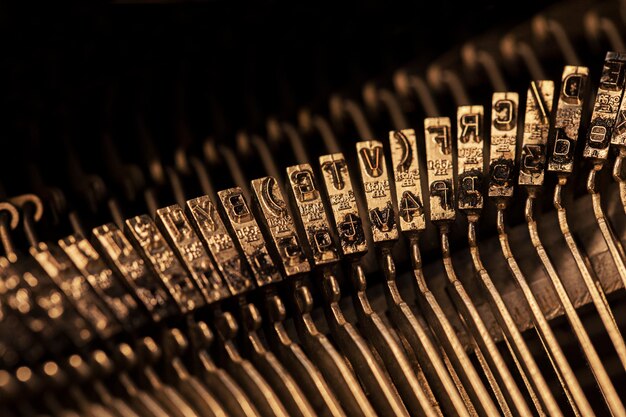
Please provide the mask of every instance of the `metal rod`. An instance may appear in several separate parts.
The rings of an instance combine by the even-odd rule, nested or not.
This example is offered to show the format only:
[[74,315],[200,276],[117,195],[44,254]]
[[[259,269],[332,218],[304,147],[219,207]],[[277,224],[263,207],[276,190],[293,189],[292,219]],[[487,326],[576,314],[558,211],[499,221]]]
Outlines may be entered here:
[[554,197],[554,205],[557,210],[559,225],[561,232],[581,274],[584,283],[591,297],[593,303],[610,338],[617,353],[619,359],[626,370],[626,345],[620,330],[608,304],[600,282],[575,241],[568,224],[566,208],[562,203],[561,198],[562,190],[566,183],[566,178],[560,178],[559,183],[555,186]]
[[[534,205],[535,195],[530,192],[526,201],[525,212],[526,219],[531,240],[535,249],[559,299],[564,308],[566,318],[567,318],[573,331],[579,342],[584,354],[607,404],[609,408],[614,416],[626,416],[626,412],[618,394],[605,369],[603,363],[593,345],[590,338],[567,293],[539,237],[537,224],[534,218]],[[586,412],[581,410],[582,414],[587,416]]]

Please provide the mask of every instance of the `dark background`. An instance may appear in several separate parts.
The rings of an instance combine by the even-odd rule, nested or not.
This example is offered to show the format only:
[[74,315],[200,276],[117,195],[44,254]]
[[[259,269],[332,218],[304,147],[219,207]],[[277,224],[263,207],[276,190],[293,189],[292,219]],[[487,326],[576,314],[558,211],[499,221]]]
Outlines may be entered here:
[[[61,5],[56,2],[47,5],[5,4],[0,11],[1,36],[4,41],[0,63],[2,74],[1,102],[3,119],[0,139],[3,144],[18,145],[2,153],[12,161],[36,157],[45,164],[57,145],[59,136],[67,136],[87,151],[104,131],[111,131],[124,152],[136,153],[136,119],[141,116],[155,142],[167,153],[177,141],[197,141],[211,135],[224,142],[231,141],[236,129],[247,128],[264,133],[264,120],[269,115],[293,119],[299,106],[306,104],[325,108],[328,96],[332,91],[356,92],[367,79],[389,76],[393,70],[409,62],[424,66],[447,49],[491,28],[511,26],[532,16],[539,8],[541,1],[510,2],[492,1],[457,2],[439,1],[406,4],[378,1],[316,2],[260,1],[255,2],[223,1],[152,4],[119,4],[113,3]],[[4,177],[1,182],[14,193],[15,178]],[[182,117],[187,123],[190,133],[185,136],[177,126]]]
[[[552,3],[533,0],[522,2],[483,1],[459,2],[442,0],[407,4],[381,1],[313,2],[263,1],[252,2],[226,1],[139,3],[48,4],[44,6],[25,4],[2,4],[0,11],[0,35],[4,42],[0,62],[0,142],[3,146],[0,167],[0,195],[12,196],[31,191],[48,198],[52,187],[62,190],[66,207],[81,208],[85,203],[86,174],[98,174],[107,186],[106,192],[129,197],[122,203],[126,217],[147,211],[138,194],[127,193],[125,182],[132,176],[138,189],[156,182],[148,168],[151,161],[158,159],[165,166],[174,165],[174,150],[185,149],[188,155],[202,155],[202,143],[208,138],[235,148],[235,133],[244,131],[266,137],[267,116],[295,122],[298,110],[304,105],[323,115],[328,115],[328,96],[337,92],[360,101],[363,83],[372,79],[389,87],[392,73],[404,65],[421,74],[436,58],[482,34],[499,38]],[[209,168],[217,189],[233,186],[224,164]],[[522,93],[527,88],[528,74],[510,73],[509,88]],[[473,94],[478,103],[488,105],[491,91],[482,80]],[[236,154],[252,178],[263,174],[258,159],[249,161]],[[282,145],[272,149],[282,168],[292,162]],[[455,114],[450,96],[436,98],[444,115]],[[352,143],[359,137],[349,131],[337,131],[338,140]],[[161,190],[157,201],[160,206],[172,203],[171,193]],[[420,130],[422,113],[410,114],[409,124]],[[554,79],[560,77],[562,61],[553,66],[545,61]],[[383,138],[390,124],[385,120],[374,126]],[[192,196],[200,193],[195,184],[185,184],[185,191]],[[110,220],[106,214],[85,223],[96,224]],[[601,64],[601,58],[582,62]],[[134,164],[132,175],[124,166]],[[523,69],[521,62],[513,72]]]

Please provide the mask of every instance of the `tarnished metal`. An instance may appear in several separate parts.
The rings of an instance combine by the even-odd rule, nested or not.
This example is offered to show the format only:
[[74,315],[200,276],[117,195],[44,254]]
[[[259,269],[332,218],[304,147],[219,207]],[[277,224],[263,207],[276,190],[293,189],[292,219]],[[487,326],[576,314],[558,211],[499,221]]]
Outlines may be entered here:
[[[592,158],[596,160],[602,161],[607,159],[609,147],[611,143],[616,119],[624,91],[624,79],[626,67],[626,54],[622,54],[613,52],[608,52],[605,58],[604,64],[597,92],[592,115],[587,134],[583,154],[584,158]],[[616,142],[620,142],[620,134],[615,137]]]
[[420,181],[419,161],[418,156],[416,136],[414,129],[406,129],[398,131],[390,131],[389,138],[393,168],[393,174],[395,185],[395,190],[398,202],[398,209],[399,227],[401,232],[414,232],[424,230],[426,226],[422,192]]
[[[282,280],[278,270],[270,256],[267,248],[265,239],[253,214],[248,204],[241,188],[236,187],[225,190],[218,191],[221,206],[225,214],[229,226],[232,231],[232,236],[237,240],[238,246],[245,257],[257,286],[261,287]],[[234,252],[232,256],[236,256]]]
[[126,282],[139,300],[149,313],[153,321],[157,323],[166,318],[177,314],[178,308],[169,295],[162,283],[154,279],[144,260],[138,252],[131,244],[121,230],[114,225],[115,224],[110,223],[94,228],[92,232],[94,239],[104,256]]
[[[427,176],[430,193],[431,221],[438,226],[444,267],[450,283],[452,297],[479,347],[474,350],[481,360],[482,368],[504,414],[511,413],[510,406],[523,414],[530,412],[520,392],[501,355],[487,331],[483,321],[463,285],[459,280],[452,264],[448,234],[449,223],[456,218],[451,128],[450,119],[445,117],[425,118],[424,125],[426,140]],[[490,415],[499,415],[498,410],[465,351],[457,348],[459,341],[452,336],[442,334],[440,340],[445,340],[444,344],[448,349],[448,355],[479,413]],[[446,318],[435,314],[439,327],[439,332],[450,325]],[[504,398],[503,392],[513,404],[508,405]]]
[[119,332],[121,328],[119,323],[92,289],[87,280],[74,266],[60,248],[40,242],[39,244],[30,248],[30,252],[41,267],[70,300],[79,312],[102,338],[108,338]]
[[457,154],[458,172],[458,195],[457,197],[459,210],[466,211],[480,210],[483,206],[483,188],[484,183],[483,162],[483,148],[484,110],[482,106],[460,106],[457,111]]
[[215,267],[202,242],[184,213],[182,208],[178,204],[158,209],[156,213],[156,223],[173,252],[177,254],[181,263],[200,291],[207,303],[212,303],[220,300],[230,295],[229,287],[241,291],[241,281],[230,282],[227,286]]
[[[224,223],[216,206],[207,195],[186,201],[186,208],[190,221],[205,243],[218,269],[223,281],[232,295],[241,294],[254,288],[254,282],[247,267],[245,260],[238,250]],[[213,280],[215,288],[219,288],[219,283]]]
[[[443,412],[450,415],[468,416],[475,412],[462,384],[449,374],[446,363],[440,354],[439,348],[434,344],[429,331],[415,315],[403,298],[396,284],[396,270],[391,254],[387,251],[380,256],[386,278],[385,293],[392,321],[415,353],[422,368],[434,390]],[[398,208],[406,192],[411,193],[410,197],[422,195],[420,182],[416,179],[420,177],[417,151],[417,142],[415,133],[409,130],[398,136],[395,131],[389,133],[396,189],[395,204]],[[421,261],[414,264],[418,285],[418,297],[421,306],[429,312],[441,311],[441,307],[430,291],[421,273]],[[402,232],[409,237],[413,261],[419,257],[418,234],[425,226],[424,213],[412,212],[421,219],[414,217],[405,220],[417,220],[413,222],[406,222],[407,227],[403,227],[401,219],[400,224]],[[403,209],[398,209],[401,218]]]
[[452,136],[450,119],[446,117],[434,117],[425,119],[424,124],[428,180],[431,222],[453,220],[455,217],[455,200],[453,180],[453,169]]
[[566,66],[563,72],[556,110],[552,137],[549,142],[551,146],[548,153],[548,163],[547,168],[549,172],[567,174],[573,171],[575,151],[579,132],[584,102],[583,98],[587,88],[589,71],[588,67],[572,66]]
[[[513,191],[513,187],[515,163],[514,153],[516,140],[516,136],[514,134],[511,141],[506,141],[513,153],[508,152],[506,172],[510,173],[507,182],[511,185],[508,193],[490,193],[498,209],[497,218],[498,231],[501,248],[509,269],[529,307],[536,330],[539,336],[564,389],[575,413],[579,415],[593,412],[581,387],[538,302],[518,264],[511,250],[509,240],[504,222],[504,214]],[[501,187],[501,179],[494,167],[494,161],[498,159],[501,154],[503,148],[494,148],[493,144],[494,140],[500,140],[499,132],[492,129],[492,142],[490,158],[492,164],[489,175],[489,188],[496,187]],[[514,120],[510,120],[510,125],[516,126],[518,114],[517,101],[517,93],[494,93],[493,98],[493,107],[506,96],[510,97],[514,94],[516,98],[515,103],[511,103],[509,113],[515,115]],[[502,115],[494,111],[492,115],[492,127],[501,123]],[[493,139],[495,134],[498,139]]]
[[87,279],[98,295],[106,304],[118,320],[127,330],[134,331],[145,325],[147,321],[144,312],[131,294],[123,285],[114,274],[88,240],[83,237],[69,236],[59,241],[59,245],[78,269]]
[[543,185],[546,159],[548,134],[550,126],[550,120],[554,95],[554,84],[552,81],[542,80],[540,81],[531,81],[527,94],[523,134],[522,147],[520,158],[520,167],[518,181],[518,185],[529,186],[539,186]]
[[361,176],[368,208],[368,215],[372,229],[372,236],[375,243],[397,240],[399,238],[394,209],[390,199],[390,184],[386,165],[384,161],[384,156],[382,143],[378,141],[365,141],[356,143]]
[[333,238],[330,232],[330,225],[319,190],[311,166],[306,164],[287,167],[287,175],[294,202],[298,210],[301,230],[308,241],[311,252],[311,262],[314,267],[335,263],[339,260],[339,255]]
[[[589,365],[592,369],[597,382],[605,397],[608,406],[615,415],[623,415],[626,411],[599,357],[597,352],[592,344],[587,332],[563,286],[560,278],[550,259],[544,249],[538,233],[536,221],[534,218],[534,201],[536,197],[536,190],[533,188],[528,188],[529,195],[527,199],[525,213],[529,228],[531,240],[536,249],[540,259],[565,309],[565,314],[571,326],[579,341]],[[588,139],[587,143],[593,145],[595,137],[591,134]],[[596,159],[603,159],[602,154],[597,154]],[[534,83],[531,83],[530,95],[533,90]],[[598,125],[596,120],[593,124],[597,130]],[[527,108],[527,113],[534,110],[531,108]],[[526,126],[530,129],[534,128],[531,124]],[[523,159],[521,164],[524,165]]]
[[342,153],[337,153],[319,157],[323,181],[332,212],[333,223],[335,227],[341,250],[344,256],[358,256],[367,252],[367,243],[365,237],[363,221],[357,208],[355,195],[348,171],[347,163]]
[[286,276],[298,275],[310,271],[310,266],[296,232],[295,224],[275,178],[270,176],[253,180],[251,183],[254,200],[261,214],[261,218],[269,233],[273,245],[272,247],[281,262],[281,268]]
[[154,223],[147,215],[141,215],[126,220],[125,223],[127,236],[134,241],[137,247],[141,249],[142,256],[169,292],[183,314],[188,313],[205,305],[206,302],[201,293],[196,287]]
[[485,178],[483,167],[484,123],[482,106],[460,106],[457,111],[457,151],[458,169],[457,174],[458,200],[458,207],[461,212],[467,215],[468,223],[468,241],[472,260],[478,279],[482,286],[496,318],[505,336],[508,346],[515,361],[532,400],[539,414],[544,414],[546,409],[551,416],[561,416],[562,414],[536,362],[504,301],[489,274],[483,265],[478,245],[477,234],[477,227],[483,205],[483,193]]
[[488,196],[491,197],[512,197],[515,175],[514,167],[515,165],[516,152],[519,97],[517,93],[509,92],[499,92],[493,94],[492,102],[491,123],[491,131]]

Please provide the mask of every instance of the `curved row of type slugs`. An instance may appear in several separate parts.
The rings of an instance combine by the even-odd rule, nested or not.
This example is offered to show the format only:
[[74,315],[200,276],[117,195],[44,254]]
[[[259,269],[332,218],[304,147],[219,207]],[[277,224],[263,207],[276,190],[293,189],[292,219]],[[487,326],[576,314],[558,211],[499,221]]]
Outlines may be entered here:
[[[329,323],[334,340],[339,344],[341,350],[371,395],[372,405],[380,412],[385,413],[402,414],[404,407],[396,396],[391,384],[380,368],[359,332],[349,323],[345,321],[340,307],[333,300],[326,300],[332,304],[328,310],[337,312],[328,316]],[[311,356],[313,350],[323,346],[328,358],[335,358],[329,368],[326,364],[322,371],[337,389],[336,381],[340,381],[342,388],[337,390],[343,401],[351,405],[350,408],[366,415],[370,414],[372,410],[355,380],[350,377],[345,364],[339,362],[339,354],[320,338],[321,336],[313,322],[306,318],[309,307],[300,303],[295,303],[306,310],[299,311],[304,315],[295,317],[298,330],[305,347]],[[263,142],[257,141],[253,145],[259,149],[259,157],[268,174],[276,170],[277,165]],[[294,146],[299,139],[295,130],[285,123],[282,128],[288,131],[285,134],[290,136],[289,141]],[[307,161],[304,149],[297,146],[293,153],[297,161]],[[307,283],[303,282],[295,287],[300,294],[304,295],[303,291],[308,292]],[[339,375],[344,375],[340,380],[332,374]],[[316,347],[312,342],[317,338]]]
[[[376,321],[377,314],[367,307],[357,301],[356,310],[362,312],[362,319],[365,329],[368,329],[366,333],[377,348],[379,354],[383,355],[383,364],[385,358],[389,358],[391,355],[386,354],[388,349],[393,349],[393,343],[387,343],[385,337],[391,330],[384,327],[376,327],[377,319]],[[368,126],[364,125],[365,117],[355,102],[345,102],[348,109],[348,113],[354,121],[357,130],[365,132],[372,131]],[[473,367],[464,352],[460,353],[462,350],[460,342],[454,345],[460,348],[453,353],[456,355],[461,355],[466,359],[457,368],[463,372],[468,372],[467,367]],[[495,408],[486,394],[486,390],[482,387],[481,396],[477,395],[474,396],[474,401],[480,401],[480,403],[491,404],[489,409],[492,414],[495,412]],[[342,326],[331,327],[331,329],[335,329],[334,334],[341,341],[344,334],[339,332],[345,324],[340,325]],[[333,323],[337,320],[341,320],[337,323],[344,323],[343,315],[337,316],[331,314],[328,320]],[[477,378],[469,378],[468,376],[465,380],[466,384],[470,379],[474,379],[473,385],[477,387],[481,386]],[[341,111],[341,107],[338,103],[335,108],[337,112]],[[386,365],[393,369],[393,364],[388,360]],[[365,293],[357,287],[355,290],[363,295]],[[452,409],[457,413],[463,413],[464,411]],[[408,319],[417,323],[417,319]],[[412,336],[411,340],[420,340]],[[332,311],[335,307],[331,306],[331,309],[326,311]],[[421,346],[420,351],[425,349]],[[449,405],[455,402],[448,402]],[[338,112],[336,117],[340,117]],[[456,406],[460,405],[457,401]],[[361,300],[357,299],[361,302],[366,300]],[[452,394],[448,391],[448,395]]]
[[[355,121],[356,127],[358,131],[366,133],[372,131],[366,124],[365,119],[361,111],[356,103],[352,102],[346,102],[346,106],[349,114]],[[337,112],[341,111],[340,103],[331,108],[335,108]],[[268,156],[267,153],[261,156]],[[340,117],[338,113],[335,113],[338,115],[335,117]],[[334,99],[337,104],[337,100],[339,99]],[[264,165],[268,165],[267,161]],[[466,361],[466,366],[469,362]],[[415,340],[415,338],[412,339]]]
[[[427,297],[430,308],[431,314],[442,327],[437,329],[439,337],[450,338],[442,344],[448,347],[448,356],[453,360],[456,370],[460,375],[465,387],[470,390],[470,394],[475,404],[486,407],[481,409],[481,413],[497,413],[496,409],[491,401],[486,389],[479,381],[478,375],[474,369],[460,342],[456,338],[456,334],[441,330],[452,328],[444,314],[436,314],[442,310],[434,297]],[[491,360],[492,368],[485,368],[488,377],[494,378],[491,373],[493,368],[506,382],[505,386],[514,391],[512,395],[517,407],[522,407],[516,411],[523,414],[528,412],[521,394],[517,389],[512,377],[505,368],[501,366],[495,367]],[[473,333],[483,341],[482,346],[488,345],[491,349],[484,354],[491,359],[496,357],[499,364],[504,363],[490,338],[485,338],[484,333],[479,330],[485,326],[479,316],[473,315],[470,324],[475,324],[479,327],[471,326],[477,331]],[[445,73],[446,81],[451,88],[457,102],[463,103],[469,100],[460,80],[452,73]],[[386,108],[392,115],[392,120],[400,120],[399,116],[392,114],[399,111],[393,100],[392,93],[386,91],[387,99],[384,103]],[[362,123],[356,104],[346,102],[346,113],[352,116],[355,120],[355,124]],[[465,296],[463,300],[469,304],[470,310],[473,306],[469,297]],[[503,398],[496,385],[492,384],[496,390],[496,397]],[[500,401],[500,405],[505,411],[508,407],[504,401]],[[482,355],[481,351],[477,349],[476,354]],[[457,279],[452,280],[458,283]],[[359,131],[364,131],[363,127]],[[431,74],[430,78],[435,77]]]
[[[21,197],[15,200],[23,200],[22,207],[21,207],[24,212],[25,222],[25,228],[32,230],[27,233],[34,244],[38,244],[37,238],[34,232],[34,222],[37,217],[34,208],[39,205],[32,202],[38,200],[31,195],[26,198]],[[99,406],[90,403],[83,394],[79,384],[71,388],[71,397],[75,402],[76,407],[86,413],[91,413],[85,409],[97,408]],[[70,369],[80,377],[79,381],[82,381],[89,377],[88,373],[83,360],[79,355],[73,355],[68,359],[68,363],[73,366]],[[49,361],[44,364],[42,370],[46,377],[55,380],[57,385],[61,385],[61,378],[63,373],[59,371],[60,367],[55,362]],[[108,395],[103,386],[99,386],[99,395]],[[124,351],[131,355],[135,355],[126,344]],[[105,410],[99,410],[96,415],[108,415]],[[153,385],[161,385],[157,378],[152,380]],[[49,406],[56,404],[52,397],[49,402]],[[44,343],[49,342],[44,339],[39,342]],[[164,410],[160,415],[168,415]],[[152,404],[159,403],[153,399]],[[146,362],[150,367],[150,359]],[[62,268],[61,263],[58,268]],[[166,404],[171,405],[168,401]],[[46,394],[47,396],[53,394]]]
[[[193,379],[189,379],[189,376],[179,364],[176,368],[178,377],[176,380],[178,384],[183,384],[178,387],[184,387],[186,394],[192,398],[192,401],[198,404],[213,404],[213,407],[209,407],[209,409],[216,409],[214,402],[210,401],[210,396],[207,391],[197,384]],[[165,391],[167,404],[171,408],[168,412],[170,416],[174,412],[172,407],[176,408],[175,402],[180,402],[181,396],[175,392],[172,392],[169,387],[163,387],[162,384],[153,372],[149,372],[151,377],[146,379],[151,382],[153,388]],[[32,222],[28,221],[25,224],[27,228],[32,231],[28,233],[31,237],[30,240],[37,241],[33,230]],[[239,400],[232,403],[242,403],[240,395]],[[185,405],[182,403],[180,410],[184,410]],[[250,411],[254,408],[248,407]],[[37,212],[40,216],[41,212]],[[153,342],[150,346],[154,346]]]
[[361,130],[367,130],[365,128],[361,127]]
[[[383,358],[383,362],[391,373],[391,377],[402,392],[405,402],[410,402],[412,410],[417,408],[418,396],[422,395],[421,389],[416,383],[414,374],[407,367],[408,361],[400,347],[396,345],[395,339],[391,334],[392,330],[386,327],[375,312],[370,308],[363,288],[355,287],[355,308],[360,318],[358,322],[367,339],[375,345],[379,355]],[[340,294],[326,290],[327,302],[332,302],[326,312],[334,311],[338,313],[328,315],[328,320],[332,323],[331,328],[334,337],[345,344],[358,342],[360,337],[351,328],[341,313],[338,304],[334,301]],[[334,288],[337,292],[338,286],[326,281],[337,279],[332,275],[324,275],[325,288]],[[351,354],[352,350],[347,347],[343,351],[348,351],[347,356],[358,365],[360,358]],[[296,161],[301,163],[309,161],[302,156],[298,156],[299,152],[295,151]],[[326,136],[330,131],[325,131]],[[293,137],[290,143],[294,143]],[[363,346],[358,344],[354,346]]]
[[[236,354],[233,358],[231,354],[231,358],[239,365],[233,365],[237,375],[245,375],[240,378],[246,378],[245,377],[246,372],[254,372],[254,370],[249,370],[250,366],[246,361],[242,362],[238,359]],[[275,382],[276,389],[280,389],[280,385],[284,385],[284,380],[289,379],[289,376],[284,374],[284,373],[272,378],[272,382]],[[267,364],[275,361],[269,352],[255,352],[257,353],[255,357],[266,357],[265,363],[267,372]],[[182,195],[183,193],[180,182],[175,180],[176,181],[170,181],[170,183],[174,189],[174,195]],[[207,179],[205,169],[199,164],[195,164],[196,170],[204,179],[205,185]],[[289,399],[289,395],[293,394],[293,392],[291,393],[287,390],[286,392],[281,390],[277,392],[287,394],[283,398]],[[254,331],[250,332],[252,333],[248,333],[248,338],[253,338],[252,342],[254,342]],[[249,383],[247,383],[249,389],[254,389],[254,386]],[[257,344],[253,346],[257,348],[262,348],[262,345]],[[170,179],[175,176],[170,171],[169,175]],[[225,349],[230,353],[232,353],[232,349]],[[335,403],[335,411],[339,410]],[[248,308],[254,308],[249,303]],[[305,366],[311,367],[311,364],[307,365],[305,362]],[[231,342],[228,342],[229,346],[232,346]],[[270,362],[268,362],[267,357],[270,356],[269,359]],[[270,396],[274,394],[272,394],[265,394]],[[259,391],[257,388],[255,392]],[[243,383],[246,383],[244,379]],[[305,403],[307,401],[301,401]],[[237,177],[237,174],[234,175]],[[206,188],[206,185],[203,187]],[[257,397],[258,400],[258,394]]]
[[[311,406],[291,377],[276,360],[273,354],[265,349],[255,334],[256,329],[249,327],[244,327],[247,340],[250,348],[252,359],[256,367],[241,355],[233,339],[237,335],[239,326],[235,322],[231,313],[216,311],[216,328],[221,340],[220,346],[221,354],[225,366],[264,414],[270,413],[274,415],[300,415],[307,416],[313,413]],[[180,205],[185,203],[185,194],[181,182],[177,180],[175,172],[167,169],[169,184]],[[252,304],[246,304],[245,298],[241,297],[241,302],[247,306],[248,312],[254,312],[257,308]]]
[[[175,181],[174,183],[173,181],[173,186],[176,187],[180,187],[180,183],[179,183]],[[181,190],[176,190],[178,191],[174,193],[176,194],[176,193],[180,194]],[[308,366],[310,367],[310,363]],[[251,306],[249,305],[248,305],[249,307]],[[235,177],[237,176],[236,174]],[[281,378],[284,379],[286,378]],[[336,406],[335,408],[337,408]]]
[[[437,85],[441,82],[446,82],[451,89],[457,103],[462,103],[467,101],[466,94],[462,91],[462,86],[455,74],[448,72],[443,75],[440,69],[434,68],[430,73],[429,79],[431,84]],[[571,50],[566,50],[572,45],[564,36],[557,22],[537,19],[534,26],[535,31],[550,31],[555,37],[561,48],[566,59],[574,59]],[[354,102],[347,101],[343,104],[346,106],[346,113],[354,120],[358,132],[367,137],[371,136],[371,131],[362,113]],[[531,49],[528,45],[522,45],[520,49],[530,72],[536,75],[543,73],[538,60]],[[342,101],[337,98],[331,103],[331,114],[335,115],[334,120],[340,120],[339,114]],[[494,85],[502,85],[497,80],[502,78],[495,72],[493,68],[490,68],[491,73],[496,75],[491,78]],[[372,93],[368,90],[366,97],[366,102],[371,102]],[[504,46],[512,47],[512,39],[509,39],[508,43],[505,42]],[[288,138],[293,138],[293,135],[287,135]],[[489,59],[484,59],[485,62],[489,62]],[[397,121],[399,117],[392,118]],[[302,152],[296,152],[298,155]],[[519,45],[519,41],[515,41]]]
[[[352,112],[351,110],[350,114],[354,114],[354,103],[349,103],[351,104]],[[367,131],[369,130],[365,127],[361,126],[360,129],[362,131]],[[361,117],[357,115],[357,117],[358,123],[362,123]],[[536,70],[535,72],[537,72]],[[541,72],[540,70],[539,72]]]
[[[342,314],[336,317],[339,321],[335,329],[334,335],[342,341],[344,347],[343,351],[351,358],[357,369],[361,369],[360,375],[368,381],[372,381],[369,386],[370,390],[380,390],[380,383],[387,385],[386,389],[388,393],[392,392],[389,388],[388,382],[383,382],[385,378],[375,364],[376,363],[366,347],[360,340],[360,337],[350,325],[342,319]],[[297,327],[304,330],[298,332],[304,334],[303,339],[306,345],[311,345],[311,341],[305,342],[312,338],[318,338],[321,336],[314,326],[312,329],[312,322],[304,323],[301,319],[296,320],[301,324]],[[257,147],[262,163],[271,172],[272,168],[276,166],[275,162],[271,159],[271,155],[267,150],[258,148],[264,146],[263,142],[257,141],[253,146]],[[338,391],[354,390],[356,387],[355,381],[347,380],[341,380],[343,389]],[[292,144],[299,139],[295,137],[295,130],[288,133],[291,134],[291,142]],[[388,400],[383,397],[379,402],[378,406],[384,407]],[[326,369],[323,372],[327,375],[332,375],[332,372],[336,373],[338,370]],[[338,358],[337,354],[329,350],[328,357]],[[349,400],[351,404],[355,405],[359,404],[359,400],[352,396],[356,401]],[[232,177],[240,178],[243,173],[235,172]],[[350,348],[351,346],[358,347],[357,355],[353,354],[354,350]],[[360,400],[363,405],[368,404],[363,401],[364,397],[359,393]],[[372,380],[369,375],[375,375],[380,381]],[[324,349],[328,350],[330,346],[324,342]],[[299,157],[302,162],[303,158],[302,151]],[[305,290],[305,287],[299,287],[299,291]],[[336,364],[332,366],[338,366],[337,359],[334,360]],[[346,376],[349,376],[343,371],[339,371]],[[370,364],[364,368],[362,366],[366,364]],[[351,396],[355,394],[346,393]],[[240,168],[236,166],[235,169],[237,170]],[[408,386],[411,388],[414,384]],[[365,361],[362,360],[368,357]]]

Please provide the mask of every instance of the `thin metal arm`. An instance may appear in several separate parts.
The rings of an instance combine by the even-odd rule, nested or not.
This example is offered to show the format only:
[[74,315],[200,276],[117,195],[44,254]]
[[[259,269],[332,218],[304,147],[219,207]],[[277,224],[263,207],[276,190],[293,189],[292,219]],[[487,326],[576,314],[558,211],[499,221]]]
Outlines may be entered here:
[[562,189],[566,182],[566,178],[562,178],[556,186],[554,194],[554,205],[557,210],[559,225],[568,247],[576,263],[588,291],[613,344],[615,348],[622,365],[626,370],[626,345],[622,335],[613,315],[603,290],[601,284],[593,272],[591,266],[576,243],[571,233],[567,219],[567,213],[561,199]]
[[502,398],[498,398],[503,392],[512,407],[520,415],[528,415],[532,414],[525,400],[489,332],[470,297],[456,274],[451,258],[449,238],[447,225],[441,225],[440,234],[443,262],[446,273],[451,285],[450,293],[464,321],[470,330],[477,344],[480,349],[475,349],[477,355],[482,355],[488,366],[483,366],[498,400],[505,414],[510,413]]
[[429,323],[433,328],[433,332],[436,336],[445,350],[467,392],[470,396],[473,404],[477,408],[480,415],[500,415],[498,410],[472,363],[448,318],[443,311],[439,303],[429,289],[421,269],[421,258],[419,248],[412,244],[411,252],[415,275],[418,287],[418,299],[421,309],[428,315]]
[[626,416],[626,412],[617,392],[610,379],[597,352],[594,347],[589,336],[572,303],[539,237],[537,224],[534,218],[534,204],[535,196],[530,192],[526,201],[525,214],[531,240],[541,261],[545,271],[548,276],[559,299],[564,308],[565,314],[578,340],[589,365],[604,396],[606,402],[614,416]]
[[[587,182],[587,192],[591,195],[594,214],[599,227],[605,241],[623,284],[626,288],[626,267],[624,250],[621,244],[617,238],[613,229],[603,209],[601,199],[601,194],[597,188],[596,179],[597,173],[602,169],[602,165],[598,164],[590,171]],[[622,187],[622,183],[620,183],[620,190]]]
[[368,343],[354,327],[351,323],[346,320],[339,302],[341,295],[339,284],[334,274],[327,272],[323,278],[323,290],[327,305],[325,311],[330,329],[334,339],[358,376],[365,388],[370,394],[371,402],[379,414],[388,415],[408,416],[409,414],[383,368],[375,358]]
[[502,203],[498,205],[497,223],[500,245],[510,271],[523,295],[529,307],[535,328],[550,359],[553,367],[562,385],[570,403],[576,415],[591,416],[595,415],[582,389],[576,376],[566,358],[538,302],[518,264],[511,250],[505,224],[504,217],[506,206]]
[[265,329],[265,336],[273,349],[278,355],[284,365],[296,379],[315,409],[321,416],[330,417],[346,417],[344,410],[342,410],[338,400],[333,393],[330,387],[317,368],[299,345],[292,340],[285,327],[284,322],[286,318],[286,309],[281,298],[277,295],[273,289],[266,289],[265,304],[267,309],[268,323]]
[[[494,312],[497,320],[505,336],[507,343],[512,350],[513,356],[521,367],[520,372],[524,379],[530,377],[530,381],[526,382],[529,392],[540,413],[542,403],[549,415],[554,417],[563,415],[542,374],[519,329],[494,283],[485,268],[482,262],[478,245],[476,231],[478,219],[469,217],[468,222],[468,239],[472,260],[477,274]],[[541,404],[536,404],[540,399]]]
[[331,343],[326,336],[319,331],[311,315],[313,308],[313,298],[307,285],[297,281],[294,290],[294,296],[299,314],[295,314],[295,324],[298,335],[311,360],[316,364],[342,405],[351,410],[353,415],[361,417],[374,417],[376,413],[362,389],[356,377],[347,364],[343,357]]
[[385,294],[392,321],[414,352],[422,369],[427,377],[428,381],[436,392],[441,406],[447,415],[462,416],[469,417],[469,412],[464,403],[462,398],[439,353],[429,334],[429,330],[422,325],[409,306],[403,299],[397,286],[395,263],[389,251],[385,251],[381,254],[383,269],[386,279]]
[[352,265],[352,279],[354,287],[353,302],[357,315],[359,327],[365,337],[373,346],[381,358],[388,372],[391,379],[410,413],[433,417],[437,415],[431,406],[430,401],[419,382],[406,354],[395,334],[372,308],[366,293],[366,278],[362,266],[357,262]]
[[626,158],[626,148],[621,148],[619,153],[616,157],[613,168],[613,176],[614,180],[618,183],[619,187],[620,195],[620,199],[624,210],[626,213],[626,178],[623,178],[623,169],[624,161]]

